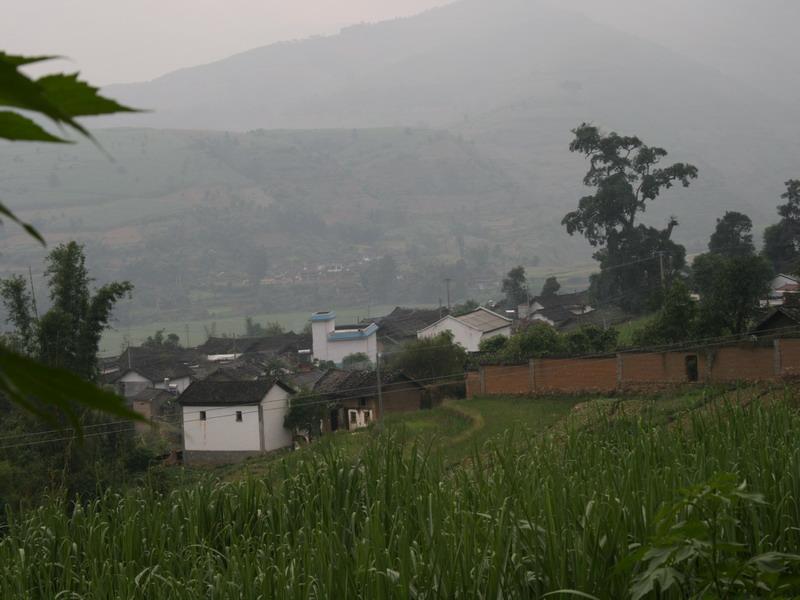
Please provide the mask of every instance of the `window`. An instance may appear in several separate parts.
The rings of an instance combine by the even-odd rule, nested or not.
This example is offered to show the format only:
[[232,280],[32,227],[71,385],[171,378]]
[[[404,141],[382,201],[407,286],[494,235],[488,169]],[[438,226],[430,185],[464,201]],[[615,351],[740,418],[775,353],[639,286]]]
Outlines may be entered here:
[[359,406],[361,407],[365,407],[366,405],[366,398],[360,398],[359,401]]
[[364,416],[364,420],[365,424],[368,424],[371,420],[371,410],[367,410],[363,412]]
[[206,416],[206,411],[200,411],[199,416],[200,421],[206,421],[207,417]]
[[687,355],[685,359],[686,377],[689,382],[696,382],[699,380],[698,357],[697,355]]
[[352,424],[356,424],[357,422],[357,412],[353,410],[351,410],[350,412],[349,410],[349,415],[350,423]]
[[236,411],[236,422],[242,422],[243,420],[243,415],[242,411]]

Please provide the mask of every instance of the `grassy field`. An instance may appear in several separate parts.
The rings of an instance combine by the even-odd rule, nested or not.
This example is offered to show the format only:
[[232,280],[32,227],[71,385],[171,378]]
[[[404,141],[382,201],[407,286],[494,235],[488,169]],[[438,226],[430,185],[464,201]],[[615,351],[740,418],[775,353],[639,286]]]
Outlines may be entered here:
[[55,500],[22,515],[12,515],[0,541],[0,598],[516,598],[573,597],[577,590],[586,598],[795,598],[800,591],[800,492],[800,417],[795,390],[752,390],[696,390],[652,398],[530,399],[478,399],[388,421],[385,430],[338,437],[275,460],[262,473],[240,471],[226,482],[203,480],[165,492],[145,487],[123,495],[110,493],[73,511]]
[[[100,343],[100,354],[104,356],[115,355],[125,348],[129,341],[131,345],[139,345],[156,331],[161,329],[178,334],[181,338],[181,343],[189,347],[197,346],[207,340],[207,330],[215,329],[217,335],[243,335],[245,330],[245,316],[231,316],[225,311],[220,311],[222,316],[200,321],[167,321],[122,328],[113,328],[105,331]],[[288,330],[300,332],[309,321],[310,311],[302,312],[286,312],[251,315],[255,321],[262,324],[277,322]],[[396,307],[392,305],[336,309],[338,322],[345,323],[367,318],[385,315]]]

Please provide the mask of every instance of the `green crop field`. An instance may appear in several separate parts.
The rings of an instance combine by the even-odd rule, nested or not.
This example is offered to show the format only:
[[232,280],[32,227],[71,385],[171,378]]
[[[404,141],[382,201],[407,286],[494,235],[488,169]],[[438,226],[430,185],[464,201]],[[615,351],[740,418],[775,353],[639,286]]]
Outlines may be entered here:
[[800,592],[800,466],[800,416],[794,389],[737,391],[699,390],[653,398],[539,399],[478,399],[450,404],[429,412],[388,420],[384,429],[338,436],[294,453],[220,474],[226,479],[202,477],[168,491],[145,487],[77,506],[52,499],[23,514],[9,514],[7,526],[0,530],[0,597],[5,598],[619,598],[795,598]]

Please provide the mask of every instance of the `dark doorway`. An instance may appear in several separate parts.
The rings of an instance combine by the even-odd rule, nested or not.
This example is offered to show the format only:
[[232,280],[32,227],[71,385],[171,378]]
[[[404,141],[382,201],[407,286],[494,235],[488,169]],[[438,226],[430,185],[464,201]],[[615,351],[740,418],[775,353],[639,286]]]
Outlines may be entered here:
[[339,415],[338,408],[330,411],[330,428],[331,432],[337,431],[339,427]]
[[687,380],[690,382],[696,382],[699,380],[698,357],[697,355],[689,355],[685,357],[685,364]]

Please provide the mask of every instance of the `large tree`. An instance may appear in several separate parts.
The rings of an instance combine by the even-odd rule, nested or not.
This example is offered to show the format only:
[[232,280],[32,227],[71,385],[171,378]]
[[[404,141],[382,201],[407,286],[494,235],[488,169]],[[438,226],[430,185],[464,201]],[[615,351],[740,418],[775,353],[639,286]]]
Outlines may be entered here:
[[779,222],[767,228],[764,234],[764,253],[777,272],[796,271],[800,265],[800,179],[786,181],[786,190],[781,197],[786,203],[778,206],[778,213],[781,218]]
[[639,223],[639,218],[646,210],[648,203],[656,199],[665,190],[678,183],[687,188],[699,172],[695,166],[684,163],[660,166],[667,153],[663,148],[646,146],[637,136],[620,136],[616,133],[603,134],[597,127],[585,123],[573,130],[574,138],[570,145],[570,151],[582,154],[589,160],[590,167],[583,180],[586,186],[594,188],[594,192],[580,199],[578,208],[565,216],[562,222],[570,235],[583,234],[591,245],[598,248],[593,257],[600,262],[601,272],[592,279],[592,292],[599,301],[613,301],[630,310],[641,310],[662,280],[662,266],[666,276],[676,272],[685,264],[685,249],[671,240],[671,234],[678,221],[672,217],[665,228],[659,229]]
[[692,265],[692,276],[693,286],[700,296],[697,332],[703,336],[712,336],[744,333],[750,327],[752,321],[759,313],[761,301],[767,297],[773,272],[769,263],[764,257],[754,254],[734,256],[707,253],[696,257]]
[[716,228],[710,239],[708,246],[709,252],[725,256],[741,256],[752,255],[754,251],[753,237],[751,232],[753,227],[751,219],[745,214],[734,211],[727,211],[722,218],[717,219]]
[[515,307],[525,302],[528,294],[527,289],[525,269],[521,266],[517,266],[510,270],[502,282],[501,290],[505,295],[508,302]]
[[15,276],[0,282],[0,295],[15,329],[13,336],[17,347],[49,366],[68,370],[86,380],[92,380],[96,376],[98,347],[102,332],[106,329],[115,304],[133,289],[129,282],[114,282],[104,285],[92,293],[90,287],[92,280],[89,276],[82,246],[73,241],[56,247],[48,255],[45,275],[48,283],[51,307],[40,317],[31,293],[27,291],[25,277]]
[[556,296],[558,292],[561,288],[561,286],[556,277],[552,276],[547,278],[544,283],[540,295],[543,297],[551,297]]

